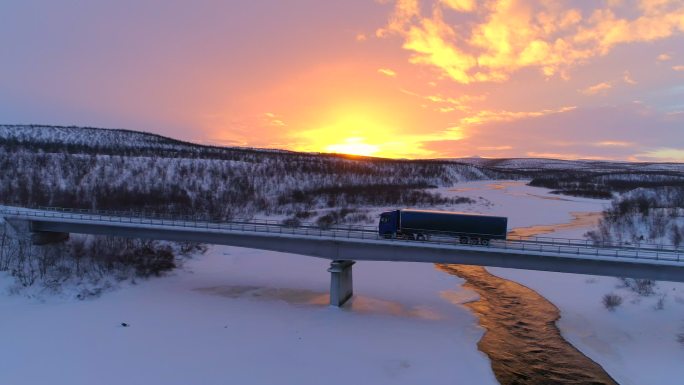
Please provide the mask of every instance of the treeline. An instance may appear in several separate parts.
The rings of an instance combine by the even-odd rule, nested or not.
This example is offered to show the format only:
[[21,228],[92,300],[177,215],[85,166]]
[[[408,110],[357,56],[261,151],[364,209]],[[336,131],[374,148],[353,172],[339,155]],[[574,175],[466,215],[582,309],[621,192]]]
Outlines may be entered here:
[[304,204],[306,208],[324,205],[330,208],[362,205],[379,206],[395,205],[404,206],[433,206],[451,204],[476,203],[471,199],[463,197],[450,198],[427,190],[436,187],[421,183],[408,184],[399,183],[395,184],[343,185],[312,188],[308,190],[295,189],[279,195],[277,204],[283,207],[294,204]]
[[179,257],[188,253],[206,250],[203,246],[193,243],[176,244],[167,242],[99,236],[87,236],[72,234],[68,242],[46,246],[35,246],[27,239],[19,239],[9,236],[5,224],[0,221],[0,272],[6,272],[16,280],[9,292],[19,293],[34,287],[39,291],[62,292],[65,287],[76,297],[80,299],[100,295],[103,291],[115,287],[119,282],[157,276],[175,268],[178,262],[183,261]]
[[604,211],[603,216],[599,223],[597,230],[589,232],[588,236],[595,241],[668,244],[680,246],[684,243],[684,187],[678,187],[668,186],[648,189],[640,188],[624,194],[613,200],[609,208]]
[[552,189],[556,193],[575,196],[604,199],[609,199],[618,194],[625,193],[640,188],[684,187],[684,175],[677,172],[658,171],[607,173],[593,173],[584,171],[566,172],[560,173],[549,173],[535,176],[529,183],[530,186],[541,187]]
[[433,186],[448,186],[464,180],[483,179],[485,174],[473,166],[447,163],[412,163],[370,162],[346,159],[316,158],[308,160],[266,156],[254,162],[199,159],[29,152],[25,151],[9,152],[0,150],[0,199],[1,204],[24,206],[51,206],[93,209],[145,211],[209,216],[219,219],[260,214],[289,214],[305,208],[345,205],[427,205],[445,203],[445,198],[425,190]]

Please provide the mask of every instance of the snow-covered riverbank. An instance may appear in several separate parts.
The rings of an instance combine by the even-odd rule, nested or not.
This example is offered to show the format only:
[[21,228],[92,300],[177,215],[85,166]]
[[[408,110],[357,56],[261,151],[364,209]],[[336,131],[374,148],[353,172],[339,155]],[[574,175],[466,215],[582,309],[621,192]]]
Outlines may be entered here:
[[355,266],[354,276],[357,295],[349,309],[327,307],[329,278],[327,261],[308,257],[228,247],[212,247],[206,255],[186,263],[186,267],[170,277],[143,282],[87,301],[47,299],[43,303],[19,297],[0,296],[0,384],[227,384],[338,384],[361,383],[386,384],[442,384],[467,383],[496,384],[487,357],[475,347],[482,334],[474,316],[459,304],[472,298],[473,294],[460,288],[461,280],[438,271],[430,264],[362,262]]
[[[488,271],[500,277],[518,282],[534,290],[557,306],[562,314],[557,326],[565,338],[582,352],[598,363],[616,380],[622,385],[680,384],[684,375],[684,346],[677,341],[677,335],[684,332],[684,284],[664,282],[658,282],[656,294],[648,297],[641,297],[627,289],[617,287],[621,284],[617,278],[530,271],[488,267]],[[605,201],[570,197],[548,194],[548,190],[529,187],[517,182],[492,183],[476,182],[460,186],[460,194],[475,196],[481,195],[492,202],[491,206],[481,209],[483,213],[509,215],[509,228],[548,224],[560,224],[537,229],[545,232],[544,236],[581,239],[583,234],[589,229],[583,221],[575,220],[577,226],[568,225],[572,218],[571,212],[591,212],[600,211]],[[612,292],[623,296],[625,302],[613,312],[607,310],[602,303],[602,296]],[[657,309],[659,299],[664,295],[664,309]],[[501,186],[499,190],[491,190],[492,184]]]

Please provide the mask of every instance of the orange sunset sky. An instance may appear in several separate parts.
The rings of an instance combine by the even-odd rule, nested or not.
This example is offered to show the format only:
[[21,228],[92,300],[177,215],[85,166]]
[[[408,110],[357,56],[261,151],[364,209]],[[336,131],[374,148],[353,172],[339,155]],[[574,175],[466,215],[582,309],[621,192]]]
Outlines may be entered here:
[[684,0],[606,0],[602,1],[522,0],[378,0],[132,1],[43,1],[5,2],[0,7],[0,123],[30,123],[136,129],[203,143],[408,158],[485,157],[544,157],[662,161],[684,161]]

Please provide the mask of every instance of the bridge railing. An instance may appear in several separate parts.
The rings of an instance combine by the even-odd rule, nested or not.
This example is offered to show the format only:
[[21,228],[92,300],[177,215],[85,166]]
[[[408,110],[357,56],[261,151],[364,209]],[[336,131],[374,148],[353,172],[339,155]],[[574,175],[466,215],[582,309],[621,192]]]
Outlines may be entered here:
[[[188,216],[155,215],[148,213],[117,212],[98,210],[55,208],[28,209],[0,206],[0,213],[7,215],[48,218],[75,219],[85,221],[97,221],[168,226],[229,231],[246,231],[341,238],[376,240],[396,242],[416,242],[408,239],[391,239],[380,236],[375,226],[356,226],[324,228],[311,223],[294,226],[285,226],[282,221],[262,219],[236,219],[228,221],[214,221]],[[640,247],[643,245],[634,245],[618,247],[613,244],[596,245],[591,241],[544,237],[520,239],[493,240],[487,245],[461,245],[449,233],[442,236],[434,236],[427,240],[420,242],[465,247],[483,247],[538,252],[554,253],[566,255],[570,254],[580,257],[607,257],[673,261],[684,262],[684,249],[674,248],[669,250],[657,247]]]
[[[209,222],[224,223],[234,223],[259,224],[281,226],[290,226],[281,220],[254,218],[215,218],[204,216],[198,216],[186,215],[163,212],[119,211],[63,208],[59,207],[48,207],[38,206],[37,210],[55,211],[57,212],[91,214],[124,217],[180,220],[201,223]],[[536,236],[507,235],[507,242],[523,242],[546,243],[564,246],[578,246],[645,250],[647,249],[680,252],[684,253],[684,247],[662,243],[636,242],[598,241],[584,239]],[[345,225],[324,226],[311,222],[302,221],[294,227],[305,227],[317,229],[376,232],[377,226],[362,225],[356,224]],[[442,232],[446,235],[457,236],[461,233]]]
[[319,229],[337,229],[349,231],[364,231],[377,232],[377,226],[360,225],[356,224],[352,225],[346,225],[322,226],[313,222],[300,221],[296,226],[288,225],[284,220],[280,220],[257,218],[226,218],[212,217],[197,215],[189,215],[158,212],[124,211],[77,209],[54,207],[48,207],[38,206],[35,210],[80,214],[119,217],[144,218],[174,221],[184,221],[196,223],[233,223],[258,224],[291,227],[305,227]]

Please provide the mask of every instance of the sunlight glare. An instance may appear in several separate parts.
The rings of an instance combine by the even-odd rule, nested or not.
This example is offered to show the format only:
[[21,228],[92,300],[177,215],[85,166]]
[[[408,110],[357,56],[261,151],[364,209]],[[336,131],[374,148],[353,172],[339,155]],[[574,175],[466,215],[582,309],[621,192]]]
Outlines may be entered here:
[[326,152],[336,153],[352,155],[369,156],[373,155],[379,151],[379,147],[371,144],[364,143],[364,138],[356,137],[347,138],[344,143],[332,144],[324,148]]

